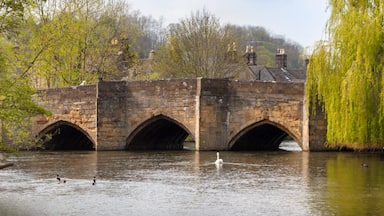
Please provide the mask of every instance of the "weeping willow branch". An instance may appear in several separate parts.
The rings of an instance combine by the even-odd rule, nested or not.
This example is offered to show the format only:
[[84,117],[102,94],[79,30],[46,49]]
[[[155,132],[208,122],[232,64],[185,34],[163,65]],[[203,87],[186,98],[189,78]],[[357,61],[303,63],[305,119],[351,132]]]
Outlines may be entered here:
[[306,85],[308,105],[313,107],[317,104],[321,104],[326,114],[328,123],[327,130],[327,144],[333,148],[351,148],[356,150],[365,149],[383,149],[384,143],[384,81],[383,77],[384,63],[384,34],[383,23],[384,3],[380,0],[353,1],[343,0],[330,0],[331,15],[327,23],[328,41],[322,41],[318,43],[311,57],[307,72],[307,81]]

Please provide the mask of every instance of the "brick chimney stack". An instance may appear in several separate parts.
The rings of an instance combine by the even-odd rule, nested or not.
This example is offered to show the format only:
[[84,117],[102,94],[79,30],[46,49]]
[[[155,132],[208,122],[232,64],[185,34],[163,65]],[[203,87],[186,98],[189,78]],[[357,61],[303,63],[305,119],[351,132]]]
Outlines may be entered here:
[[275,56],[276,66],[279,68],[287,68],[287,54],[285,53],[285,49],[279,48],[278,48],[276,52],[276,58]]

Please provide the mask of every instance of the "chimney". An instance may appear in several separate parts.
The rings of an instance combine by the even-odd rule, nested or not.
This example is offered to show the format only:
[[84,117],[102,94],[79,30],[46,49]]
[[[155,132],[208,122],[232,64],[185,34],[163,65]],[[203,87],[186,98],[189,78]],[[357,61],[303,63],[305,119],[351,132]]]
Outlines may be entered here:
[[275,56],[276,66],[279,68],[287,68],[287,54],[285,53],[285,49],[279,48],[278,48],[276,52],[276,58]]
[[225,59],[231,62],[236,62],[237,60],[237,47],[236,42],[233,42],[231,46],[231,44],[228,44],[227,48],[227,52],[225,56]]
[[246,51],[245,56],[247,65],[256,65],[256,54],[254,50],[254,47],[249,45],[246,46]]
[[250,65],[256,65],[256,54],[254,50],[254,48],[255,47],[251,46],[250,59]]

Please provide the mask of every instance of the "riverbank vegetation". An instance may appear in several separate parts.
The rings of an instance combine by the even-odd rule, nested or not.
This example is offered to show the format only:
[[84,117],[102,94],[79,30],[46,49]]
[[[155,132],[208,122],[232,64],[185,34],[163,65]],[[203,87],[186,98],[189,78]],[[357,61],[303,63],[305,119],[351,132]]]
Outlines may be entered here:
[[[14,36],[19,34],[22,29],[18,29],[23,21],[24,12],[27,7],[33,6],[35,2],[26,0],[1,0],[0,3],[2,9],[0,13],[0,33],[3,37],[0,37],[0,120],[0,152],[4,151],[9,152],[14,152],[19,145],[23,145],[30,140],[29,132],[30,118],[38,114],[48,114],[48,112],[34,103],[31,96],[35,92],[27,75],[30,67],[20,67],[18,56],[14,54],[15,48],[11,40]],[[9,143],[12,143],[12,147],[10,147]]]
[[[258,64],[275,67],[275,53],[277,48],[284,48],[289,56],[289,68],[304,68],[304,62],[301,57],[303,48],[298,44],[280,37],[274,37],[262,27],[244,27],[221,23],[219,18],[205,10],[192,12],[190,16],[164,27],[162,19],[155,19],[150,16],[144,16],[138,11],[131,8],[128,1],[90,0],[48,0],[35,2],[34,7],[28,7],[23,14],[23,20],[19,22],[19,33],[9,35],[7,40],[17,57],[17,64],[29,79],[34,88],[51,88],[78,85],[84,81],[88,84],[96,83],[99,77],[108,80],[132,80],[195,76],[225,78],[225,68],[230,66],[224,59],[229,45],[235,43],[237,55],[243,66],[245,61],[241,57],[245,52],[246,45],[253,45],[258,56]],[[148,57],[151,52],[158,58],[148,66]],[[184,74],[174,70],[185,70]],[[169,66],[175,66],[172,71]],[[160,63],[154,66],[156,62]]]
[[313,108],[318,105],[322,106],[328,122],[327,131],[327,145],[332,148],[347,148],[357,150],[382,150],[384,146],[384,21],[384,3],[380,0],[353,1],[349,0],[329,0],[330,16],[326,27],[329,39],[319,42],[311,57],[308,67],[306,89],[308,102]]

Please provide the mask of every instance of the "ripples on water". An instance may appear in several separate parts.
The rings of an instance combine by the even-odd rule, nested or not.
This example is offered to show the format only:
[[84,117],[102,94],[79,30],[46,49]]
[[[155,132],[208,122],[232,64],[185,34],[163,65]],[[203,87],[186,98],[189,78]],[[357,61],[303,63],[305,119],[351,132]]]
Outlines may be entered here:
[[[43,153],[31,152],[21,153],[19,157],[10,158],[15,162],[14,166],[0,171],[0,215],[180,215],[347,215],[378,215],[383,214],[384,190],[383,186],[384,175],[383,156],[375,154],[289,152],[220,152],[225,164],[219,169],[213,163],[216,158],[216,152],[169,151],[159,151],[157,152],[47,152]],[[65,184],[58,184],[56,174],[67,180]],[[96,185],[92,186],[93,175],[98,176]],[[361,168],[362,161],[370,164],[368,168]]]

